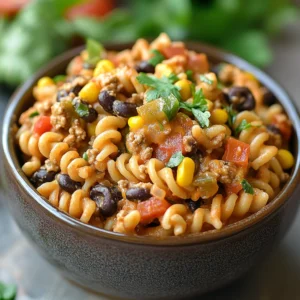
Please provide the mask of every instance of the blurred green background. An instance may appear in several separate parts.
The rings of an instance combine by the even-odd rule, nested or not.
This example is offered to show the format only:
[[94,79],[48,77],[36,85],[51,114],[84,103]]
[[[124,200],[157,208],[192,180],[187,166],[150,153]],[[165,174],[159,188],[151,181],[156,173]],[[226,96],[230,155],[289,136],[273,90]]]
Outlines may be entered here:
[[161,32],[167,32],[174,40],[194,40],[206,42],[235,53],[260,67],[264,67],[272,62],[272,52],[269,44],[287,24],[293,22],[299,18],[299,9],[293,1],[287,0],[153,0],[130,0],[126,1],[108,0],[6,0],[0,2],[0,82],[13,86],[23,82],[40,67],[56,55],[73,46],[83,43],[86,38],[93,38],[101,42],[121,42],[134,40],[140,37],[155,37]]

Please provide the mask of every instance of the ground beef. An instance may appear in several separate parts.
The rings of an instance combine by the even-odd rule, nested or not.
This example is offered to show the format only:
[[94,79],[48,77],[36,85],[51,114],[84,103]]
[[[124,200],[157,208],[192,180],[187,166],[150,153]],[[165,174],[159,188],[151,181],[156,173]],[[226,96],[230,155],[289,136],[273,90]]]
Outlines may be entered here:
[[48,158],[45,162],[45,167],[47,171],[48,172],[55,171],[53,172],[58,172],[60,168],[59,167],[57,164],[57,162],[52,161],[49,159]]
[[50,120],[51,120],[51,123],[55,130],[64,129],[65,129],[68,127],[67,116],[66,112],[63,107],[61,102],[57,102],[52,106],[51,111],[52,112]]
[[78,148],[78,144],[86,139],[86,131],[82,128],[80,123],[78,119],[76,119],[73,124],[69,130],[69,134],[64,140],[64,142],[68,143],[70,147],[73,147]]
[[153,148],[147,145],[145,135],[143,131],[142,130],[138,132],[130,132],[127,137],[126,144],[128,151],[134,155],[139,154],[142,161],[144,161],[144,162],[148,160],[152,157]]
[[183,139],[183,146],[185,151],[188,152],[192,152],[197,144],[196,140],[191,136],[184,136]]
[[111,95],[115,96],[123,89],[123,85],[120,84],[118,79],[116,75],[114,74],[108,73],[104,73],[106,74],[100,74],[97,78],[97,80],[102,88],[102,90],[108,90]]
[[235,164],[230,162],[226,162],[221,160],[213,160],[209,162],[208,166],[208,170],[216,175],[218,181],[222,183],[227,184],[232,183],[232,182],[236,176],[237,172],[237,168]]

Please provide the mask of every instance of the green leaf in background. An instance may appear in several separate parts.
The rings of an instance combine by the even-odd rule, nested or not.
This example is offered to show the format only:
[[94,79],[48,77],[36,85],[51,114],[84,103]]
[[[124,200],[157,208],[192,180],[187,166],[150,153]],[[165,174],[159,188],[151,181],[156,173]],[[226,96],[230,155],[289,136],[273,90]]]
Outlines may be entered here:
[[66,75],[58,75],[54,77],[53,76],[53,81],[56,83],[60,82],[64,82],[66,79]]
[[104,49],[102,45],[103,44],[101,44],[95,40],[91,39],[88,39],[86,45],[86,51],[87,49],[88,57],[87,62],[92,65],[96,65],[99,60],[101,59]]
[[14,300],[16,296],[17,292],[17,289],[16,285],[12,284],[5,284],[1,282],[0,283],[0,300]]

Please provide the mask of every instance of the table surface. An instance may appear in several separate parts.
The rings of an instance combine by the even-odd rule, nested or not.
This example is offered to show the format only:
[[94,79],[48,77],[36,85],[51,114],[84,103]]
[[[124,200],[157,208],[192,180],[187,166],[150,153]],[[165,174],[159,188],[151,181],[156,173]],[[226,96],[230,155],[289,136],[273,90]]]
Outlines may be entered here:
[[[15,223],[8,214],[4,202],[9,201],[0,185],[0,281],[16,283],[18,287],[17,300],[31,300],[36,299],[40,300],[65,299],[80,300],[84,299],[93,300],[100,299],[109,300],[109,298],[88,293],[67,281],[39,256],[36,251],[20,232]],[[289,232],[276,250],[267,258],[265,262],[242,279],[225,288],[201,297],[202,300],[210,300],[217,299],[224,300],[235,299],[248,300],[252,299],[263,300],[280,300],[287,299],[291,300],[300,298],[300,241],[299,237],[300,225],[300,212]],[[275,57],[273,65],[267,69],[268,73],[286,88],[300,109],[300,84],[299,80],[300,60],[300,22],[288,28],[279,39],[273,42]],[[1,89],[0,94],[0,120],[9,95],[8,91]]]

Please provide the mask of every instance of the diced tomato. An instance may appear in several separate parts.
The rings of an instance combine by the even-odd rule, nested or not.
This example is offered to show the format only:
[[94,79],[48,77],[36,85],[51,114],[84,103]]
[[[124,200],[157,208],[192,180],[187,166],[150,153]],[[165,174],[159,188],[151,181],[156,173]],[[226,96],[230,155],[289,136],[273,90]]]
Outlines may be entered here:
[[223,160],[226,161],[232,162],[240,166],[242,166],[246,167],[248,165],[248,161],[250,152],[250,146],[247,144],[231,137],[227,140],[225,147],[225,152],[223,156]]
[[291,125],[287,119],[286,118],[286,117],[281,114],[277,114],[273,116],[272,120],[272,124],[274,124],[280,131],[283,137],[286,141],[289,141],[291,137],[292,133],[292,129]]
[[145,201],[138,203],[137,208],[141,216],[141,223],[145,224],[149,223],[154,219],[159,217],[163,215],[165,212],[170,206],[170,205],[166,200],[153,197],[151,197],[151,198]]
[[188,69],[190,69],[195,72],[200,73],[205,73],[209,72],[209,65],[208,60],[206,54],[200,53],[201,54],[191,51],[189,51],[188,62]]
[[170,122],[170,126],[172,129],[171,133],[169,134],[163,142],[154,147],[154,157],[166,163],[167,163],[173,154],[180,151],[184,154],[187,154],[184,148],[183,139],[184,136],[190,134],[193,123],[191,119],[186,115],[182,113],[178,113],[174,119]]
[[238,182],[232,182],[234,183],[226,184],[225,185],[225,190],[227,195],[236,194],[238,194],[242,189],[242,185]]
[[164,162],[165,163],[167,163],[173,154],[180,151],[184,153],[183,141],[183,137],[180,133],[176,133],[168,136],[164,142],[165,143],[160,144],[155,147],[154,148],[154,157]]
[[50,121],[50,117],[48,116],[41,116],[36,122],[34,125],[34,129],[33,130],[35,134],[41,135],[46,132],[51,131],[52,127],[52,125]]
[[184,44],[180,43],[173,43],[173,44],[167,47],[162,50],[164,56],[168,59],[174,56],[179,55],[186,55],[186,50]]
[[110,12],[115,6],[115,1],[113,0],[85,0],[84,3],[79,4],[72,7],[66,12],[66,17],[71,20],[73,20],[80,17],[91,17],[98,18],[103,16]]
[[24,6],[30,1],[28,0],[3,0],[1,1],[0,2],[0,16],[4,16],[3,15],[7,16],[11,16],[15,14]]

